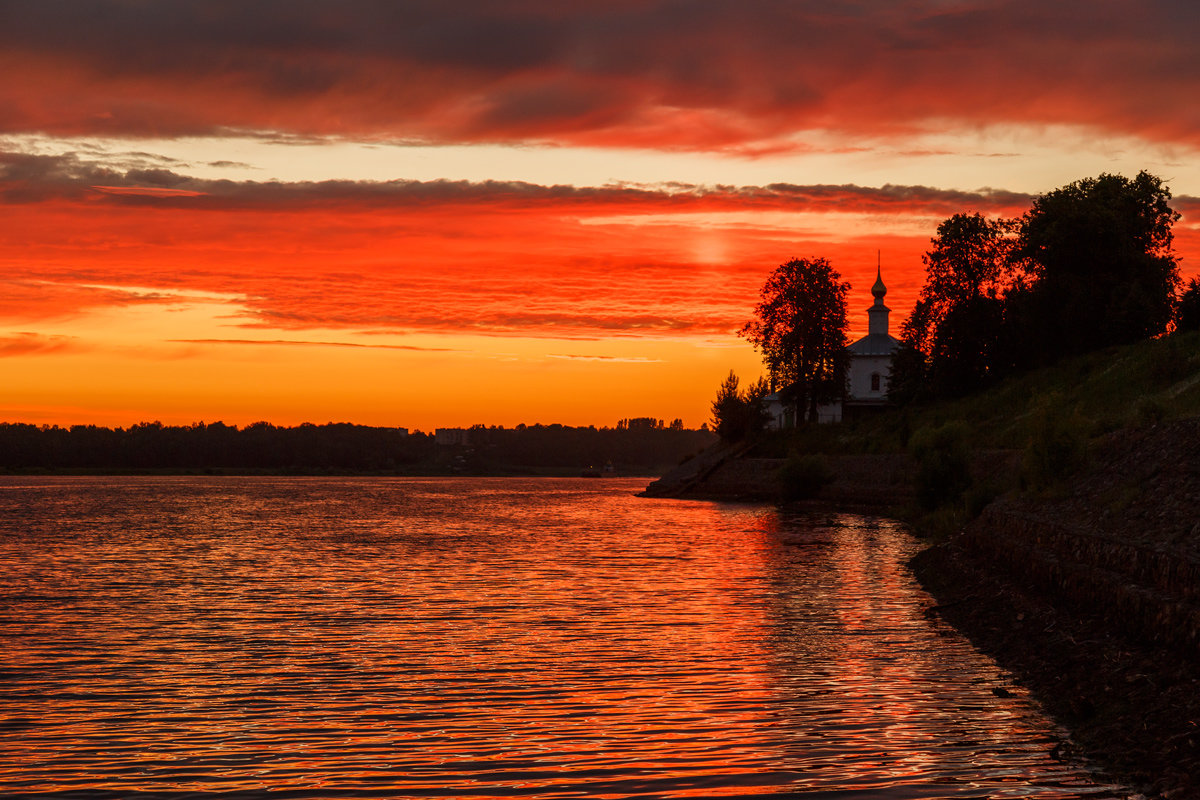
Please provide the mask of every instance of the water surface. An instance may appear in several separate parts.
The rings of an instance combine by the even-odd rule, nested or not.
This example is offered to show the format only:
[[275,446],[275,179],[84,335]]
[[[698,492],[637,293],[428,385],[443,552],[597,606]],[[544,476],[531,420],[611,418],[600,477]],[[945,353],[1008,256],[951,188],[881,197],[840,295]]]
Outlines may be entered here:
[[515,479],[39,478],[0,478],[0,795],[42,797],[253,797],[268,790],[286,797],[632,797],[802,796],[818,798],[1117,797],[1123,793],[1053,755],[1064,734],[987,658],[925,612],[932,604],[903,566],[917,545],[895,522],[852,515],[793,515],[765,506],[635,498],[644,481]]

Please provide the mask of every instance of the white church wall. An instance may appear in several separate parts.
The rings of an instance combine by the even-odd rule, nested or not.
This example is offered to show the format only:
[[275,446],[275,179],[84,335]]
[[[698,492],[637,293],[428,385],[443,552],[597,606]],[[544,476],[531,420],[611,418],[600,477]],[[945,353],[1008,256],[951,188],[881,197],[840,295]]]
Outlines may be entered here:
[[818,405],[817,410],[817,421],[822,424],[840,422],[842,419],[842,403],[840,401],[825,405]]
[[[883,400],[887,396],[891,356],[856,356],[851,359],[848,372],[848,397],[852,400]],[[878,388],[872,388],[872,375],[879,375]]]

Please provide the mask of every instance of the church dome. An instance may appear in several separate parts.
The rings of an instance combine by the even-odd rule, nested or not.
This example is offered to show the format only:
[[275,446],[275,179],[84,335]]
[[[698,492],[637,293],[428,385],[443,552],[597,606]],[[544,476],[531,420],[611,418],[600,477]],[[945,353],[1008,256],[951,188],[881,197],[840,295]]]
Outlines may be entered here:
[[879,267],[877,267],[877,277],[875,282],[871,289],[871,293],[877,300],[881,300],[886,295],[887,291],[881,277],[881,271]]

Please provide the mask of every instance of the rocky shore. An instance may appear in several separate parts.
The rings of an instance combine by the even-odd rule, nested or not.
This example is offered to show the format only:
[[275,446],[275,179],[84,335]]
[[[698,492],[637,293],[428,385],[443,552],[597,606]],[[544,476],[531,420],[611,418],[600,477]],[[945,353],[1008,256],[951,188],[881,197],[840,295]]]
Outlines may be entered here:
[[[1093,445],[1084,468],[1061,485],[1039,495],[1007,496],[995,502],[956,536],[921,553],[913,562],[913,571],[940,603],[934,610],[1021,679],[1073,733],[1073,745],[1127,783],[1142,787],[1148,795],[1174,799],[1200,796],[1200,419],[1118,431]],[[778,496],[776,475],[782,460],[748,458],[734,450],[712,454],[701,471],[685,468],[647,487],[651,495],[770,500]],[[821,501],[845,507],[897,508],[911,500],[912,463],[904,456],[840,456],[827,459],[836,479],[821,492]],[[972,467],[977,477],[1018,468],[1013,454],[979,454]]]

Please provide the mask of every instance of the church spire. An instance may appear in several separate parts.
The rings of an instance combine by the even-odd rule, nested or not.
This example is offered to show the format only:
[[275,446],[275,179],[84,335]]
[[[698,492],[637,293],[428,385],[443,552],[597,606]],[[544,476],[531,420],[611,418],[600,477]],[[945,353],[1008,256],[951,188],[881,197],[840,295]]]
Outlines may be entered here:
[[887,290],[882,280],[881,273],[881,261],[879,252],[877,250],[877,275],[875,283],[871,288],[871,292],[874,298],[874,303],[868,310],[868,333],[889,335],[889,310],[884,303]]

